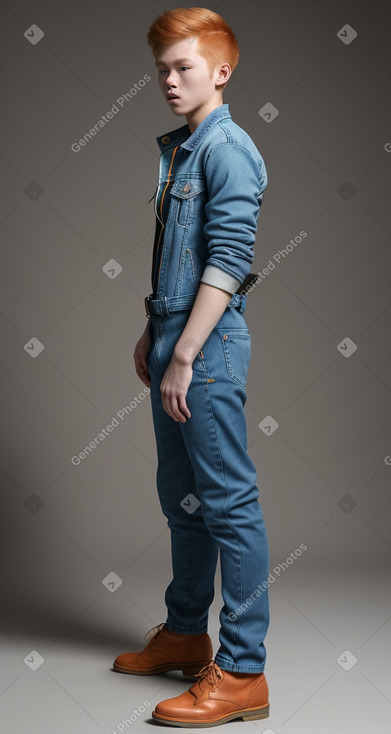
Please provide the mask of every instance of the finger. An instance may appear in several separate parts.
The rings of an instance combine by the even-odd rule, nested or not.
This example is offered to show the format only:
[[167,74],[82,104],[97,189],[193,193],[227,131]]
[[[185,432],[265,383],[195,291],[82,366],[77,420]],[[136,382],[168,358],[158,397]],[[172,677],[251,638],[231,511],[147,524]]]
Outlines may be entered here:
[[180,396],[178,402],[178,407],[182,414],[189,418],[191,417],[191,413],[187,405],[186,401],[185,396]]
[[168,415],[172,418],[173,418],[177,423],[179,419],[176,417],[171,407],[171,406],[170,402],[164,399],[163,400],[163,405],[164,409]]
[[145,367],[144,365],[141,370],[145,384],[149,383],[148,384],[148,386],[150,385],[151,381],[151,379],[147,364],[148,363],[145,363]]
[[163,406],[166,412],[177,422],[182,418],[178,415],[175,409],[175,396],[165,392],[163,386],[162,394],[162,398]]
[[177,395],[173,395],[172,397],[171,404],[171,409],[173,414],[176,418],[179,421],[183,423],[186,422],[186,418],[182,411],[180,410],[179,403],[179,399]]
[[143,369],[136,365],[136,372],[138,376],[144,384],[149,388],[151,384],[151,380],[150,375],[147,369]]
[[149,375],[150,374],[148,374],[141,378],[144,384],[148,387],[152,386],[151,385],[151,379]]
[[164,410],[170,415],[171,415],[170,410],[169,401],[164,389],[164,383],[162,382],[160,386],[160,388],[162,403]]

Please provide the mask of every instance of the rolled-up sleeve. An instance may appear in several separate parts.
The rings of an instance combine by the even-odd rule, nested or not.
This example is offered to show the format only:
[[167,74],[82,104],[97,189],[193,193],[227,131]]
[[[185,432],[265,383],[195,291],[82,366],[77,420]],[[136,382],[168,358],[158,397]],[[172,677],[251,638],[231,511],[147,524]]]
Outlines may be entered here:
[[262,158],[260,164],[247,149],[238,143],[226,142],[214,146],[208,156],[205,168],[208,193],[208,201],[205,207],[206,220],[203,229],[208,248],[208,257],[201,277],[201,281],[232,293],[236,291],[250,271],[254,256],[254,245],[257,228],[257,222],[264,191],[268,182],[266,168]]

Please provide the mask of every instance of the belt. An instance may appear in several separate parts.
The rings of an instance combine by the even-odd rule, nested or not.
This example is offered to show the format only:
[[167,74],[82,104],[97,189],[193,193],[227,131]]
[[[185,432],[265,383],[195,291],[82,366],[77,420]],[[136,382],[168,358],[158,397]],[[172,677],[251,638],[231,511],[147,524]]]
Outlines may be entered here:
[[[171,312],[190,310],[193,305],[197,295],[196,293],[170,297],[162,297],[157,299],[153,299],[153,293],[144,298],[146,315],[149,319],[151,315],[169,316]],[[242,295],[234,293],[231,299],[227,305],[228,307],[237,308],[243,313],[246,306],[247,295]]]

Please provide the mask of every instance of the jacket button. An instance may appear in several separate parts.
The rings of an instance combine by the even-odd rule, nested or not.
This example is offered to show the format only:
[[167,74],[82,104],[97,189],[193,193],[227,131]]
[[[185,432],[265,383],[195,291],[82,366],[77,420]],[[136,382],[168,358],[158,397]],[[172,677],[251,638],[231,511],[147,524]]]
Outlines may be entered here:
[[161,138],[161,142],[164,144],[166,144],[170,142],[170,136],[166,135]]
[[191,189],[190,185],[187,182],[182,188],[182,192],[184,193],[188,193]]
[[226,334],[224,334],[223,337],[224,340],[227,340],[228,339],[228,335]]

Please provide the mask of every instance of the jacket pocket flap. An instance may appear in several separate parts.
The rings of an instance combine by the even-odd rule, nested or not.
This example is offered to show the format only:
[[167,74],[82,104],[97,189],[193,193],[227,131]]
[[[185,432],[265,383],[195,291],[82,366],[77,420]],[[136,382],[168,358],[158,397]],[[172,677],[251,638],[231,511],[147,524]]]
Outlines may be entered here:
[[173,183],[170,192],[174,196],[183,199],[188,199],[195,196],[205,190],[205,182],[202,180],[197,180],[193,179],[187,180],[181,179],[183,180],[178,180]]

